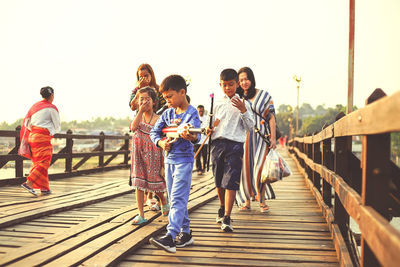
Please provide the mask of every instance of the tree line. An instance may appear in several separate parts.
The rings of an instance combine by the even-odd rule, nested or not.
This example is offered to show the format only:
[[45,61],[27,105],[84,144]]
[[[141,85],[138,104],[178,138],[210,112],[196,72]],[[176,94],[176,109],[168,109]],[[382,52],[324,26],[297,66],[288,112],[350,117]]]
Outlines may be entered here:
[[[324,107],[324,105],[319,105],[314,109],[309,103],[303,103],[299,109],[299,128],[298,135],[302,136],[307,135],[321,131],[324,125],[328,125],[334,122],[337,115],[341,112],[345,113],[346,107],[339,104],[334,107]],[[89,133],[94,131],[101,132],[99,131],[110,132],[106,134],[116,133],[123,134],[127,132],[132,119],[130,117],[122,118],[105,117],[105,118],[98,117],[90,120],[79,121],[75,120],[61,122],[61,132],[65,132],[69,129],[76,133],[84,132]],[[277,108],[276,113],[277,125],[283,136],[284,135],[290,136],[290,124],[293,128],[293,135],[295,131],[296,117],[297,111],[289,105],[283,104]],[[400,157],[400,133],[391,133],[392,149],[392,154]],[[0,130],[14,130],[23,123],[21,118],[12,123],[0,122]],[[354,110],[358,109],[354,106]]]

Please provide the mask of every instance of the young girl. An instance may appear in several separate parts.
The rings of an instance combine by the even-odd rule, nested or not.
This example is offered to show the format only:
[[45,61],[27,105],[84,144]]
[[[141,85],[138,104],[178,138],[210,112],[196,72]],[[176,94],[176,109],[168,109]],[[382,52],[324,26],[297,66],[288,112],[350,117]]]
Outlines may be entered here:
[[165,216],[168,214],[169,206],[164,195],[166,189],[166,185],[164,179],[161,175],[161,171],[163,164],[162,150],[154,145],[151,140],[149,135],[150,131],[157,120],[159,116],[155,114],[157,99],[156,91],[148,86],[137,91],[138,104],[136,116],[130,126],[130,128],[133,133],[131,159],[131,173],[132,185],[136,190],[136,197],[139,213],[133,220],[132,224],[138,225],[146,222],[143,209],[144,203],[144,192],[153,192],[160,198],[162,205],[162,211]]

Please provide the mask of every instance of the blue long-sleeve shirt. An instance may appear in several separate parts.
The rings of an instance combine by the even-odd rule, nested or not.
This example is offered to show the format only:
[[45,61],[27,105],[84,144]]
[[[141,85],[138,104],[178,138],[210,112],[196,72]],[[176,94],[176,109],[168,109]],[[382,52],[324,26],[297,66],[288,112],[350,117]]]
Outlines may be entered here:
[[[164,111],[160,117],[155,124],[150,133],[150,137],[153,143],[157,145],[157,142],[163,138],[162,129],[169,126],[174,125],[178,125],[188,123],[192,125],[196,128],[200,128],[201,124],[197,110],[191,105],[189,105],[187,110],[183,113],[177,115],[174,108],[170,108]],[[172,164],[176,164],[194,162],[194,157],[193,146],[192,142],[186,140],[180,137],[176,142],[173,143],[170,150],[165,158],[165,163]],[[197,141],[193,141],[196,143],[200,140],[200,135],[197,136]]]

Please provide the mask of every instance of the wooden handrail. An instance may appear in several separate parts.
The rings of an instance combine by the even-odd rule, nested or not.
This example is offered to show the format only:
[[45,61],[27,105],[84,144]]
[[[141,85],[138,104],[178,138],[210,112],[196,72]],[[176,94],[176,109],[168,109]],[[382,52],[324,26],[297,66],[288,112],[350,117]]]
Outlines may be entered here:
[[[56,153],[53,153],[51,165],[59,159],[65,159],[65,172],[50,174],[49,178],[62,178],[81,174],[106,170],[110,170],[118,168],[128,168],[129,154],[129,134],[121,135],[106,135],[102,132],[98,135],[91,135],[73,134],[71,130],[69,130],[64,134],[55,134],[54,139],[65,139],[66,146]],[[15,177],[11,177],[7,179],[0,179],[0,185],[19,183],[24,180],[23,169],[23,161],[27,159],[18,155],[17,152],[20,144],[19,140],[20,136],[20,127],[17,127],[15,131],[10,131],[0,130],[0,137],[11,137],[15,138],[15,146],[8,154],[0,155],[0,169],[10,161],[15,161]],[[90,152],[73,152],[74,139],[79,139],[98,140],[99,145]],[[121,147],[114,151],[105,151],[105,140],[122,140],[123,143]],[[98,157],[99,159],[97,167],[81,171],[79,169],[90,157]],[[109,164],[119,155],[124,155],[124,159],[123,162],[112,165]],[[73,166],[71,161],[75,158],[82,158],[82,160]],[[111,156],[105,159],[104,156]]]
[[[316,197],[330,226],[342,265],[365,266],[397,266],[400,261],[400,232],[393,227],[389,222],[393,212],[400,210],[400,169],[390,161],[390,133],[400,131],[400,91],[388,97],[380,90],[375,90],[368,100],[366,106],[341,118],[318,133],[311,136],[297,137],[289,141],[289,150],[295,159],[308,184]],[[358,251],[354,247],[351,230],[349,228],[349,215],[358,225],[361,232],[361,255],[357,255]],[[363,135],[362,159],[358,160],[351,152],[351,136]],[[332,203],[331,187],[334,189],[335,195]],[[333,152],[331,148],[331,140],[334,140]],[[322,160],[319,156],[321,152]]]

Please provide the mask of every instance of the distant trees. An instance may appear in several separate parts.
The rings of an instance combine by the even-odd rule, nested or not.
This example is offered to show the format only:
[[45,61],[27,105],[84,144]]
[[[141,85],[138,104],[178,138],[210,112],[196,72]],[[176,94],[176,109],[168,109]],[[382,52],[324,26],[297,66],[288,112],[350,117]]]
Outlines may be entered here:
[[[70,128],[73,132],[80,131],[110,131],[127,132],[132,119],[128,117],[124,118],[120,118],[106,117],[104,118],[98,117],[91,120],[79,121],[79,122],[75,120],[67,122],[68,121],[61,121],[61,132],[65,132]],[[22,124],[22,118],[17,120],[13,123],[9,124],[6,122],[0,122],[0,130],[15,130],[16,127]]]
[[[321,131],[324,125],[333,123],[337,115],[341,112],[345,112],[346,107],[342,105],[337,105],[332,108],[326,108],[322,105],[318,105],[315,110],[309,103],[303,103],[299,110],[299,135],[306,135]],[[293,126],[293,131],[295,131],[296,117],[296,110],[289,105],[283,104],[278,107],[276,117],[278,126],[281,132],[285,135],[289,135],[289,131],[290,119]]]

